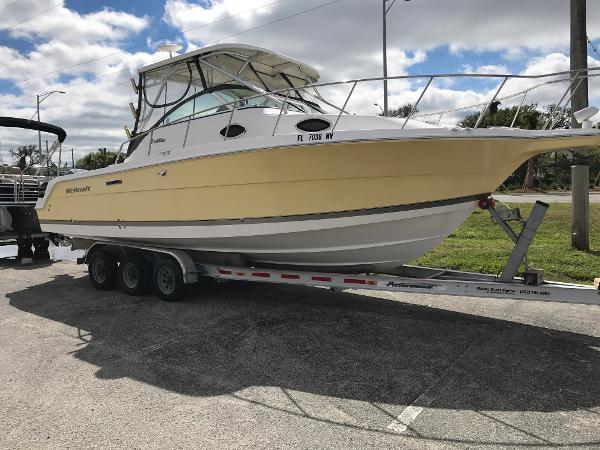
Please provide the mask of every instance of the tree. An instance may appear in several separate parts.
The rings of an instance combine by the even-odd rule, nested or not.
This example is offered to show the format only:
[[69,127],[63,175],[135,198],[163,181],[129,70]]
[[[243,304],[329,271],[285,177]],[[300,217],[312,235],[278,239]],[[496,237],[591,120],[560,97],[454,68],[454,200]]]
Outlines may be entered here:
[[[390,118],[391,117],[404,118],[408,117],[411,112],[413,108],[413,105],[411,103],[407,103],[397,108],[393,109],[391,109],[388,114]],[[419,111],[418,108],[413,112],[416,113]],[[383,111],[379,115],[383,116]]]
[[[110,165],[114,164],[117,159],[117,152],[109,151],[105,148],[99,148],[98,151],[90,153],[80,159],[76,163],[76,167],[80,169],[91,170],[107,167]],[[118,163],[123,162],[126,157],[122,153],[118,155]]]
[[12,165],[20,167],[22,170],[29,165],[38,164],[41,162],[43,156],[36,145],[23,145],[10,150],[10,154],[13,160]]
[[[493,126],[501,126],[510,127],[517,111],[518,107],[514,106],[509,108],[499,108],[499,103],[493,102],[496,104],[491,106],[478,127],[485,128]],[[541,129],[546,119],[545,113],[537,109],[537,105],[532,104],[530,105],[523,105],[520,110],[516,120],[514,126],[519,128],[532,130],[537,129]],[[457,125],[464,128],[473,128],[475,125],[480,115],[480,111],[467,116],[461,121]]]

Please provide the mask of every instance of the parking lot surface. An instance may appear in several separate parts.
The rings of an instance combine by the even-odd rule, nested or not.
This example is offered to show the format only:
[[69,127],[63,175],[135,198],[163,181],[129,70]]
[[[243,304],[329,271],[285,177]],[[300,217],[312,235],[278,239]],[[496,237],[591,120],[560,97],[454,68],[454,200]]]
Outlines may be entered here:
[[124,447],[129,448],[473,448],[546,448],[551,447],[598,448],[600,444],[600,308],[591,306],[356,291],[334,292],[319,288],[229,282],[194,285],[186,302],[164,303],[152,296],[130,297],[118,291],[100,292],[92,289],[84,267],[67,261],[23,269],[10,260],[0,261],[0,448]]

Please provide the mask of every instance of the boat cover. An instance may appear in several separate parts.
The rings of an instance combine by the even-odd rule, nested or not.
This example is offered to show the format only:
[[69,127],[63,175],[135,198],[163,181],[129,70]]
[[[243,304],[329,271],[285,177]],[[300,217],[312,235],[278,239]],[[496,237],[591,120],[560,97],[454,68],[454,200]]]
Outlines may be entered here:
[[0,127],[7,127],[37,130],[50,133],[56,135],[59,142],[62,143],[66,138],[66,134],[65,130],[57,126],[42,122],[27,119],[10,117],[0,117]]
[[201,85],[202,81],[194,60],[201,59],[228,73],[224,73],[201,64],[205,79],[212,86],[232,82],[231,74],[252,82],[260,87],[264,87],[271,91],[289,88],[291,83],[295,86],[300,86],[316,83],[320,77],[317,70],[309,65],[270,50],[254,46],[242,44],[221,44],[205,47],[151,64],[140,69],[139,73],[149,79],[161,79],[166,76],[171,80],[187,83],[192,70],[192,84]]

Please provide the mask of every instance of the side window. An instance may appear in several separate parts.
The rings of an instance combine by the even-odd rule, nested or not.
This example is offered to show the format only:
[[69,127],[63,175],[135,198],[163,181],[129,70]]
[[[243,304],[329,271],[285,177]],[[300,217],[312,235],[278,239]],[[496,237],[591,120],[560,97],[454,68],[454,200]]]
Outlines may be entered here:
[[182,104],[165,117],[163,123],[168,124],[176,121],[182,118],[194,113],[194,99],[190,99]]
[[223,106],[222,102],[217,99],[213,94],[205,94],[196,98],[195,108],[195,112],[199,112],[198,116],[203,116],[229,110],[229,107]]
[[168,124],[176,121],[195,113],[200,113],[195,117],[199,117],[212,114],[216,112],[221,112],[220,109],[228,110],[229,108],[222,106],[222,103],[217,100],[212,94],[208,93],[197,97],[192,98],[180,105],[166,116],[163,121],[163,124]]

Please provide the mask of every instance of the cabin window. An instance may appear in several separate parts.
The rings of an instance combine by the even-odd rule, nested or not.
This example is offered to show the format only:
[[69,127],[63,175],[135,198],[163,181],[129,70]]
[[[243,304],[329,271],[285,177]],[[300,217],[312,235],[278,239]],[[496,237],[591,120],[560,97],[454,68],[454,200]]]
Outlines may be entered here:
[[168,124],[182,119],[194,114],[194,117],[199,117],[214,114],[224,108],[224,111],[230,110],[226,107],[223,107],[223,103],[209,93],[191,98],[182,103],[168,113],[163,120],[161,124]]

